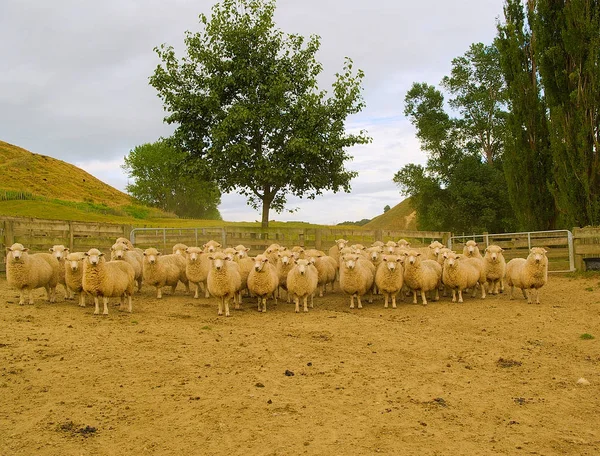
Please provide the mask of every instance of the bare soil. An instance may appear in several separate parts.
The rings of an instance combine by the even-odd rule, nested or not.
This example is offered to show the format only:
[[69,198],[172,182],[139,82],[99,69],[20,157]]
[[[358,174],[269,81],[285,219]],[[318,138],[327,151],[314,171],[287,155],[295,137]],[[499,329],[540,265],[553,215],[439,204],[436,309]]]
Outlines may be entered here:
[[424,307],[406,301],[394,309],[384,309],[381,296],[361,309],[349,309],[349,299],[338,291],[317,299],[309,313],[294,314],[293,304],[269,302],[267,313],[257,313],[255,301],[247,297],[241,310],[233,311],[230,318],[218,317],[214,299],[193,299],[180,289],[158,301],[150,286],[134,297],[134,313],[123,313],[111,305],[109,316],[93,316],[93,307],[82,308],[61,298],[57,304],[46,303],[43,291],[37,290],[35,305],[18,306],[17,292],[8,289],[5,278],[0,276],[0,454],[5,455],[282,455],[305,454],[330,455],[370,454],[427,455],[596,455],[600,454],[600,275],[557,276],[553,275],[540,293],[541,305],[529,304],[522,298],[511,302],[507,294],[465,299],[465,304],[453,304],[448,297]]

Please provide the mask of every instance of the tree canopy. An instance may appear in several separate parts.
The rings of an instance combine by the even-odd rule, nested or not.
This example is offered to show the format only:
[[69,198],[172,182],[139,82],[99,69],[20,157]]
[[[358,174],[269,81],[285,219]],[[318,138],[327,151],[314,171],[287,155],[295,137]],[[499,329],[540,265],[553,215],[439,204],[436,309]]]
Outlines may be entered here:
[[221,219],[218,209],[220,202],[220,192],[216,184],[206,180],[204,176],[195,171],[187,162],[188,155],[175,147],[165,140],[162,139],[154,143],[148,143],[135,147],[125,158],[123,168],[134,181],[127,185],[126,191],[143,203],[152,206],[174,213],[181,217],[190,217],[202,219]]
[[154,49],[162,61],[149,80],[162,99],[167,113],[165,121],[176,126],[173,138],[177,145],[208,170],[223,192],[237,191],[248,198],[248,203],[257,210],[262,204],[262,225],[267,228],[270,208],[280,212],[284,209],[288,193],[299,197],[314,198],[325,190],[350,192],[350,180],[358,174],[345,168],[345,162],[351,158],[347,150],[353,145],[366,143],[371,140],[364,131],[349,134],[345,125],[348,116],[359,112],[364,106],[361,84],[364,75],[361,70],[355,70],[351,59],[346,58],[341,72],[336,74],[331,93],[318,88],[317,79],[323,68],[316,58],[321,39],[314,35],[307,39],[299,35],[287,34],[276,28],[273,18],[275,7],[275,0],[224,0],[213,6],[211,18],[200,14],[201,32],[187,32],[185,39],[187,55],[178,60],[173,47],[164,44]]

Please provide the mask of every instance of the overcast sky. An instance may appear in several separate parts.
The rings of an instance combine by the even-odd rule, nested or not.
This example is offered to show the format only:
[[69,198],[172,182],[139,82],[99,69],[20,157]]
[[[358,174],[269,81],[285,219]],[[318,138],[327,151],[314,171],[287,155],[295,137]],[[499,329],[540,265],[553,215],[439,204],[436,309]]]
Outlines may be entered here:
[[[129,151],[136,146],[170,134],[173,128],[163,123],[162,103],[147,80],[160,60],[152,49],[163,42],[173,46],[180,57],[184,54],[183,39],[185,30],[199,31],[198,14],[209,14],[215,0],[105,0],[101,2],[80,0],[2,0],[0,12],[0,140],[77,165],[114,187],[124,190],[128,178],[120,167]],[[425,0],[420,2],[399,0],[277,0],[276,25],[286,33],[313,34],[321,36],[321,47],[317,58],[323,65],[323,88],[327,88],[347,55],[365,72],[364,86],[365,110],[348,119],[347,129],[366,129],[373,140],[371,144],[352,148],[349,152],[354,157],[347,167],[360,173],[352,182],[352,193],[327,194],[314,200],[289,199],[288,209],[300,209],[294,213],[271,214],[271,220],[299,220],[327,224],[371,218],[381,214],[385,205],[394,206],[403,199],[392,180],[394,173],[408,163],[425,163],[426,157],[420,150],[413,127],[403,115],[403,98],[414,81],[436,84],[449,72],[452,58],[462,55],[474,41],[490,44],[495,34],[497,18],[502,17],[503,0]],[[260,220],[260,214],[245,204],[245,199],[237,195],[223,195],[220,210],[224,219],[230,221]]]

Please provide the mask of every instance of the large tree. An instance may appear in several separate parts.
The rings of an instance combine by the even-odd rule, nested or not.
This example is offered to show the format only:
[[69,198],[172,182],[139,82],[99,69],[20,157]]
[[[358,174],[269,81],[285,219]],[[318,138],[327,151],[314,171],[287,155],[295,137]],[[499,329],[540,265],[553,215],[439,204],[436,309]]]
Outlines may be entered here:
[[148,143],[135,147],[125,158],[123,168],[134,181],[126,186],[127,191],[134,197],[143,203],[152,206],[174,213],[181,217],[190,217],[202,219],[221,219],[218,209],[220,201],[220,192],[218,186],[213,182],[207,181],[203,174],[203,167],[199,172],[187,161],[188,156],[186,152],[179,150],[167,141],[162,139],[154,143]]
[[536,35],[534,46],[539,64],[539,70],[549,114],[549,135],[553,161],[552,191],[559,213],[561,225],[568,227],[600,224],[600,3],[596,0],[539,0],[535,2],[529,1],[535,4],[535,11],[531,26]]
[[363,72],[353,68],[351,59],[346,59],[343,69],[336,77],[331,94],[318,88],[317,79],[323,68],[315,56],[320,46],[320,37],[312,36],[307,40],[302,36],[284,33],[274,25],[275,0],[225,0],[213,6],[211,18],[200,14],[201,31],[197,33],[186,32],[187,56],[178,59],[173,48],[164,44],[155,49],[162,61],[150,79],[151,85],[156,88],[168,114],[164,121],[177,126],[173,138],[182,148],[205,165],[224,192],[237,191],[247,197],[250,205],[257,209],[262,205],[262,227],[267,228],[270,208],[280,213],[284,208],[288,194],[312,199],[326,190],[349,192],[351,179],[358,174],[345,168],[345,162],[350,159],[347,148],[371,140],[364,131],[349,134],[345,127],[347,117],[360,111],[364,105],[361,86]]
[[507,88],[508,111],[504,141],[504,167],[510,200],[521,230],[546,230],[555,228],[556,220],[556,212],[554,200],[549,190],[552,170],[552,159],[548,132],[545,101],[541,90],[537,68],[537,60],[533,47],[535,40],[535,35],[529,27],[527,17],[531,18],[534,12],[534,2],[529,1],[526,16],[522,0],[506,0],[504,8],[505,23],[498,25],[498,35],[495,42],[500,54],[500,63]]
[[504,101],[504,87],[498,63],[498,54],[494,47],[478,43],[472,45],[464,55],[453,60],[451,75],[442,79],[442,86],[451,94],[448,103],[458,115],[454,116],[447,111],[444,94],[433,86],[425,83],[414,83],[405,98],[405,114],[415,126],[422,148],[428,154],[427,166],[409,164],[396,173],[394,180],[404,194],[410,196],[417,213],[417,224],[420,229],[443,230],[465,233],[506,231],[514,226],[514,220],[507,197],[506,184],[502,169],[503,133],[505,122]]

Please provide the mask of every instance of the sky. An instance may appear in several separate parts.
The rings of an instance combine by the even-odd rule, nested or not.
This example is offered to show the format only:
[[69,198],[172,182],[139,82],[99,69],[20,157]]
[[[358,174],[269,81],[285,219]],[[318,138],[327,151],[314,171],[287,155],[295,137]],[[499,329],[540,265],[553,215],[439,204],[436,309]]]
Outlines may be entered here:
[[[129,180],[122,168],[123,159],[135,146],[169,136],[174,128],[164,123],[163,104],[147,80],[160,61],[153,48],[163,43],[173,46],[179,58],[185,54],[183,39],[185,31],[200,32],[198,14],[209,15],[215,0],[105,0],[101,2],[76,0],[2,0],[0,22],[0,140],[74,164],[123,192]],[[289,196],[285,213],[270,213],[270,220],[333,224],[376,217],[388,205],[392,207],[404,199],[392,180],[395,173],[408,163],[425,163],[426,155],[422,152],[413,127],[403,113],[405,95],[415,81],[437,85],[450,71],[452,58],[463,55],[474,42],[491,43],[496,33],[496,21],[502,18],[503,0],[432,0],[419,2],[399,0],[278,0],[275,16],[276,26],[286,33],[321,36],[321,47],[316,58],[324,65],[319,88],[330,89],[335,73],[341,71],[345,56],[353,59],[355,67],[364,70],[363,92],[366,108],[346,120],[348,131],[365,129],[372,138],[371,144],[355,146],[347,151],[353,158],[346,167],[360,173],[351,183],[352,193],[326,193],[313,201]],[[247,205],[244,196],[224,193],[219,209],[224,221],[260,221],[261,214]]]

